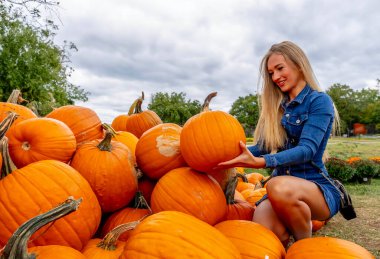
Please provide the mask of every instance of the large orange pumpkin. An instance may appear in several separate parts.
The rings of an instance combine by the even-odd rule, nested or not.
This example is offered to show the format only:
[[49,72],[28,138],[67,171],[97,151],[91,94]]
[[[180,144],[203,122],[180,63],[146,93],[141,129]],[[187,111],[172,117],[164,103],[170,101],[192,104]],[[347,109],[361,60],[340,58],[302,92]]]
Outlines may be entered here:
[[136,172],[131,160],[131,155],[129,149],[122,143],[115,141],[111,141],[112,134],[108,131],[104,139],[99,139],[84,143],[78,147],[76,152],[71,161],[71,166],[80,172],[87,180],[97,196],[103,212],[111,212],[126,206],[133,198],[137,190],[137,179]]
[[69,214],[77,209],[81,200],[74,200],[70,198],[68,200],[54,208],[23,223],[14,233],[5,247],[3,252],[1,258],[27,258],[50,259],[50,258],[63,259],[69,258],[76,259],[85,259],[86,257],[78,251],[70,247],[66,246],[51,245],[43,246],[37,246],[33,247],[28,250],[27,246],[29,239],[37,230],[55,220]]
[[[0,246],[4,245],[15,230],[23,223],[27,220],[57,205],[70,196],[84,199],[77,211],[60,219],[56,220],[53,224],[43,227],[32,236],[31,246],[58,245],[70,246],[76,249],[81,249],[86,242],[94,235],[100,223],[101,216],[101,212],[99,204],[95,195],[87,181],[74,169],[68,165],[59,161],[53,160],[45,160],[32,163],[20,169],[15,170],[0,180],[0,207],[2,211],[0,214]],[[2,172],[6,174],[10,172]]]
[[226,259],[237,258],[241,258],[239,251],[224,235],[208,224],[190,215],[181,212],[173,211],[164,211],[152,215],[143,220],[134,230],[127,242],[123,253],[120,259],[149,258],[165,258],[169,259],[180,258],[221,258]]
[[70,128],[62,122],[54,119],[46,118],[33,118],[31,119],[25,120],[12,127],[8,133],[9,143],[9,151],[12,159],[15,164],[19,168],[36,161],[52,159],[68,163],[76,150],[76,140],[74,135]]
[[180,147],[182,155],[189,166],[201,172],[207,172],[213,169],[217,164],[234,158],[241,153],[239,141],[247,142],[243,128],[237,119],[231,115],[223,111],[212,111],[208,108],[210,100],[217,94],[213,93],[206,98],[202,112],[190,118],[183,127],[180,139]]
[[96,113],[90,108],[72,105],[66,105],[53,110],[53,111],[46,115],[47,118],[53,118],[61,121],[65,123],[72,131],[76,137],[77,145],[79,145],[84,142],[89,141],[103,137],[103,131],[100,119]]
[[357,244],[350,241],[337,238],[329,237],[313,237],[300,240],[291,245],[286,254],[286,259],[323,259],[328,258],[341,259],[354,258],[367,259],[375,258],[370,252],[361,246]]
[[146,131],[140,138],[136,146],[136,158],[138,166],[146,175],[152,179],[158,179],[164,175],[164,174],[173,169],[186,166],[186,164],[180,152],[180,135],[182,128],[178,125],[171,123],[163,123],[155,126]]
[[162,121],[158,115],[153,111],[151,110],[147,110],[143,111],[141,107],[143,100],[143,98],[138,98],[135,102],[134,112],[129,117],[126,121],[126,125],[125,130],[132,133],[137,137],[140,138],[140,137],[144,132],[153,127],[157,125],[162,123]]
[[281,242],[278,238],[273,232],[259,224],[251,221],[243,220],[229,220],[218,223],[214,227],[224,234],[238,249],[243,259],[244,258],[255,258],[259,259],[268,258],[279,259],[284,258],[285,254],[285,250]]
[[188,167],[183,167],[181,168],[174,169],[164,175],[157,183],[153,191],[151,198],[151,207],[154,213],[166,210],[171,210],[184,212],[194,216],[212,225],[222,220],[226,212],[227,206],[224,194],[218,183],[206,174],[199,173]]

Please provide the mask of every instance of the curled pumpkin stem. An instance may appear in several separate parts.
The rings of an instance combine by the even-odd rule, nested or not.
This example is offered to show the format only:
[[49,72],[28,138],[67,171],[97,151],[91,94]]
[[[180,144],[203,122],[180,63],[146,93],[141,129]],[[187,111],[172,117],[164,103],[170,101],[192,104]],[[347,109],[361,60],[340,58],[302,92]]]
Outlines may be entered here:
[[202,106],[201,112],[209,111],[210,109],[209,110],[209,105],[211,101],[211,99],[215,97],[217,94],[217,92],[213,92],[211,93],[206,97]]
[[5,119],[0,123],[0,139],[2,139],[15,120],[19,117],[19,115],[13,112],[9,112],[9,113]]
[[2,179],[6,177],[6,176],[10,174],[17,169],[10,156],[8,146],[8,139],[5,135],[0,141],[0,155],[2,156],[3,160],[1,171],[0,179]]
[[112,126],[106,123],[103,123],[102,126],[105,131],[106,129],[106,132],[110,132],[111,133],[113,137],[117,135],[118,133],[114,130]]

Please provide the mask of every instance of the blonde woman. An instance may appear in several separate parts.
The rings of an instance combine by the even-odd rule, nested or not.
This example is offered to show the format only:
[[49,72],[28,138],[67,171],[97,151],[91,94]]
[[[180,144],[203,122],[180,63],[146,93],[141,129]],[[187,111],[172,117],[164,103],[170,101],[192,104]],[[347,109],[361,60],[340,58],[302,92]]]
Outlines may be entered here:
[[255,168],[274,168],[273,177],[267,184],[267,196],[258,202],[253,220],[270,229],[277,235],[285,246],[291,233],[296,241],[312,236],[311,220],[325,220],[332,217],[339,211],[340,203],[340,193],[333,185],[324,165],[322,158],[329,137],[335,124],[339,122],[338,115],[330,97],[321,91],[314,76],[311,66],[304,52],[294,43],[286,41],[272,46],[262,60],[260,71],[263,79],[260,103],[261,111],[254,135],[256,142],[255,146],[247,147],[241,142],[242,154],[231,160],[219,164],[217,168],[224,168],[237,166]]

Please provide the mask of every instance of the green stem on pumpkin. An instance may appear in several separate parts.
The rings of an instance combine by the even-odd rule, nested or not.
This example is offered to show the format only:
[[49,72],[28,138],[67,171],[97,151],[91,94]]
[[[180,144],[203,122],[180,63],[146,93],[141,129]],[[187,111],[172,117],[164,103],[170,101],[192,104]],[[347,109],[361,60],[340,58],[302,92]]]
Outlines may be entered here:
[[8,144],[8,138],[4,136],[0,141],[0,155],[2,156],[3,160],[1,171],[0,179],[2,179],[17,169],[17,168],[10,157],[9,153]]
[[229,181],[228,182],[226,186],[225,191],[224,191],[227,202],[227,204],[233,204],[235,203],[235,199],[234,199],[236,187],[238,183],[238,177],[240,177],[236,174],[232,176],[231,176]]
[[217,94],[217,92],[213,92],[209,94],[205,99],[201,109],[201,112],[209,111],[210,109],[209,110],[209,105],[211,101],[211,99],[215,97]]
[[248,183],[248,181],[247,177],[243,174],[239,173],[236,173],[237,176],[243,180],[241,181]]
[[111,142],[112,138],[112,133],[109,131],[107,131],[105,135],[105,138],[96,146],[102,151],[108,151],[110,152],[112,148]]
[[150,214],[153,214],[153,212],[148,203],[143,195],[141,191],[138,190],[135,195],[134,200],[134,208],[147,209],[149,210]]
[[45,213],[39,215],[27,221],[20,226],[14,233],[8,241],[6,245],[0,258],[3,259],[29,259],[36,258],[36,254],[28,254],[27,248],[27,244],[30,237],[38,230],[42,227],[49,223],[66,215],[72,212],[77,210],[79,205],[82,201],[82,198],[75,200],[70,196],[65,202]]
[[108,131],[111,132],[113,137],[117,135],[118,133],[114,130],[112,126],[106,123],[103,123],[102,126],[104,130],[106,130],[107,133]]

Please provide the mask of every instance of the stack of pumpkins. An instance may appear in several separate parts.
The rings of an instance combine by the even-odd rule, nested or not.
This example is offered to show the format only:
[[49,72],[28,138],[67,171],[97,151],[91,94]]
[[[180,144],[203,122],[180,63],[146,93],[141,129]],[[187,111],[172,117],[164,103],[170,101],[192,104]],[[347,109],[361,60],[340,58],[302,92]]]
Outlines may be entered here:
[[[4,247],[0,258],[25,258],[33,253],[37,258],[240,258],[324,258],[330,258],[337,253],[346,256],[371,257],[370,253],[361,247],[348,241],[331,238],[314,238],[293,244],[287,254],[279,239],[268,229],[251,221],[255,208],[254,203],[265,194],[265,187],[260,186],[264,176],[257,173],[248,174],[240,180],[239,168],[224,170],[213,170],[218,163],[231,159],[240,154],[239,141],[245,142],[244,132],[239,122],[226,112],[209,110],[209,104],[216,92],[206,98],[202,111],[188,120],[183,127],[172,123],[165,123],[152,111],[140,109],[144,97],[138,98],[131,107],[129,114],[116,117],[110,126],[102,123],[96,113],[89,108],[71,105],[58,108],[43,118],[37,116],[29,109],[11,101],[0,103],[1,174],[0,187],[0,247]],[[317,252],[312,247],[324,248],[319,251],[321,257],[315,257]]]

